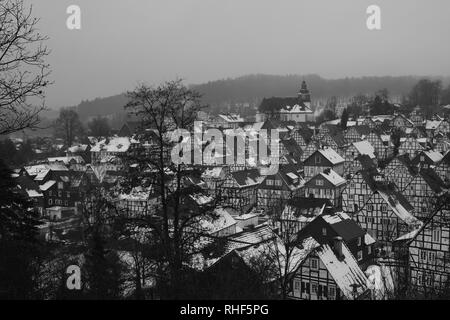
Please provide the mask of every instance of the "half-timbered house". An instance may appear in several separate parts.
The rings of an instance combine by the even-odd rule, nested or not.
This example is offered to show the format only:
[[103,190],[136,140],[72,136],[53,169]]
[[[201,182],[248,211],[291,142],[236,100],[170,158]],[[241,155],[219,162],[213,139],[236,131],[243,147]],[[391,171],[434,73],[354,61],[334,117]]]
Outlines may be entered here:
[[346,184],[346,180],[334,171],[331,169],[325,169],[324,171],[316,175],[306,182],[304,187],[305,197],[309,197],[329,199],[336,208],[340,208],[342,204],[342,192]]
[[334,170],[338,174],[342,176],[344,173],[344,163],[345,161],[337,152],[330,148],[320,148],[311,154],[304,162],[304,169],[305,179],[309,179],[318,174],[329,168]]
[[252,169],[248,170],[231,172],[227,177],[222,187],[221,198],[223,206],[229,206],[245,214],[250,209],[257,204],[257,189],[260,183],[264,180],[265,176],[261,176],[258,169]]

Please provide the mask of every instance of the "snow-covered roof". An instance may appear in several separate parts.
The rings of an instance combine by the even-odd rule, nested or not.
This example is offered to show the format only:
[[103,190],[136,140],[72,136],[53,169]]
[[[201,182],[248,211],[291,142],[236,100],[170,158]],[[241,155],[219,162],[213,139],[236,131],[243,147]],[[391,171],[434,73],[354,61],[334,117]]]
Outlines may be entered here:
[[381,140],[384,142],[389,142],[391,139],[390,135],[380,135]]
[[[367,290],[367,286],[368,280],[366,276],[359,266],[356,260],[344,242],[342,242],[342,252],[343,258],[339,259],[332,248],[328,244],[324,244],[316,250],[319,257],[346,298],[352,300],[356,298]],[[356,297],[354,295],[354,285],[356,290]]]
[[[301,246],[293,248],[289,254],[289,259],[285,258],[287,257],[286,248],[280,238],[276,237],[273,241],[268,241],[260,243],[256,245],[246,247],[234,250],[242,258],[244,262],[251,267],[256,263],[258,258],[261,258],[269,260],[276,259],[276,268],[281,272],[275,276],[284,276],[286,272],[289,273],[295,272],[301,264],[311,252],[319,246],[319,242],[318,244],[313,237],[308,237],[302,241]],[[272,281],[276,279],[268,279]]]
[[34,180],[39,181],[40,181],[44,180],[45,176],[50,172],[50,169],[47,169],[42,171],[37,174]]
[[370,142],[363,140],[365,141],[354,142],[353,144],[354,146],[361,155],[367,155],[372,159],[376,158],[375,157],[375,153],[374,155],[375,150],[373,146],[370,143]]
[[131,138],[125,137],[110,137],[112,138],[104,139],[98,142],[92,147],[91,152],[98,152],[102,151],[111,152],[127,152],[131,144],[130,139]]
[[26,166],[25,165],[25,169],[30,176],[35,176],[40,172],[48,169],[48,165],[46,164],[38,164],[40,165]]
[[389,194],[385,193],[384,191],[378,190],[379,195],[383,198],[397,216],[399,218],[407,224],[410,225],[419,225],[422,223],[418,219],[414,217],[411,211],[407,208],[403,202],[398,200],[406,200],[404,199],[399,199],[399,194],[396,195],[391,193]]
[[289,172],[285,174],[290,178],[294,180],[297,179],[299,179],[299,176],[292,172]]
[[77,163],[79,164],[84,163],[84,159],[80,156],[67,156],[65,157],[49,157],[47,160],[50,162],[48,163],[57,162],[62,162],[66,165],[70,163],[73,160]]
[[231,226],[237,224],[236,220],[232,217],[228,211],[222,208],[216,208],[213,213],[212,217],[206,216],[202,217],[199,223],[202,229],[210,234],[216,233]]
[[342,211],[338,212],[333,213],[335,214],[326,214],[322,215],[322,217],[325,221],[331,225],[331,224],[335,224],[341,222],[345,220],[350,220],[351,218],[348,214]]
[[81,145],[76,145],[71,147],[66,150],[71,153],[83,152],[87,150],[88,146],[87,144],[79,144]]
[[51,187],[57,182],[53,180],[50,180],[48,181],[43,184],[39,186],[40,190],[45,191],[49,189]]
[[336,187],[346,183],[346,180],[333,170],[331,169],[330,169],[318,174],[321,175],[323,177]]
[[297,104],[293,106],[287,106],[281,109],[280,112],[281,113],[299,113],[308,114],[312,114],[313,112],[308,106],[304,105],[301,106]]
[[240,115],[236,114],[219,114],[218,116],[223,120],[224,120],[231,123],[240,122],[244,122],[244,120]]
[[215,167],[207,169],[203,172],[202,177],[207,178],[220,178],[220,176],[224,170],[224,167],[220,166],[221,167]]
[[427,151],[424,151],[424,154],[430,158],[434,163],[438,163],[443,159],[443,155],[440,152],[436,151],[431,150]]
[[330,148],[324,148],[322,149],[318,149],[317,151],[321,153],[325,158],[333,164],[337,164],[341,163],[345,161],[334,149]]
[[428,130],[434,130],[438,128],[442,122],[442,120],[427,120],[426,122],[425,129]]
[[200,193],[195,193],[197,194],[192,194],[188,196],[195,201],[198,205],[204,205],[210,203],[214,200],[212,196],[210,196]]
[[25,191],[27,192],[28,196],[28,197],[32,198],[37,197],[43,197],[43,194],[40,192],[36,190],[32,189],[26,189]]
[[366,233],[364,239],[365,246],[366,245],[370,245],[376,242],[376,240],[371,236],[369,235],[371,234]]

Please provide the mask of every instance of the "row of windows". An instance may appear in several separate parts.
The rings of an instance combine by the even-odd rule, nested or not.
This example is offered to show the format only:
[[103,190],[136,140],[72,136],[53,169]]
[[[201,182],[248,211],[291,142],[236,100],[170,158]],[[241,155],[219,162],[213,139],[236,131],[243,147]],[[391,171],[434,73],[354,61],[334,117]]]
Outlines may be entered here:
[[[49,192],[49,196],[55,196],[62,197],[64,196],[64,192],[62,191],[58,191],[54,192],[50,190]],[[70,198],[71,197],[71,193],[69,192],[65,192],[67,198]]]
[[282,186],[282,182],[283,181],[279,180],[266,179],[266,185],[269,186]]
[[302,295],[303,294],[311,294],[316,295],[320,297],[332,299],[336,299],[336,288],[333,286],[328,286],[320,284],[313,283],[312,282],[311,287],[309,282],[294,280],[294,290],[297,291],[301,290]]
[[54,199],[48,199],[48,204],[51,205],[60,205],[69,206],[69,204],[67,200],[62,201],[64,200],[57,199],[53,200]]

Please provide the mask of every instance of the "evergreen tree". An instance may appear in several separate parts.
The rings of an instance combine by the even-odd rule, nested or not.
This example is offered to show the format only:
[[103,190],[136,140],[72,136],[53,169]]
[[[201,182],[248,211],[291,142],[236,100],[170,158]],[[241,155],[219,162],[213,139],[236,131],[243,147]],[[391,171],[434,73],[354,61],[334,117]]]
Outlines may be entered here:
[[341,116],[341,120],[340,125],[341,123],[341,127],[344,131],[347,127],[347,124],[349,116],[349,114],[347,110],[348,109],[344,109],[342,114]]
[[32,299],[37,297],[37,261],[40,251],[40,247],[37,237],[38,233],[37,228],[39,224],[37,213],[32,210],[32,204],[18,192],[10,171],[0,158],[0,188],[2,191],[0,197],[0,299]]

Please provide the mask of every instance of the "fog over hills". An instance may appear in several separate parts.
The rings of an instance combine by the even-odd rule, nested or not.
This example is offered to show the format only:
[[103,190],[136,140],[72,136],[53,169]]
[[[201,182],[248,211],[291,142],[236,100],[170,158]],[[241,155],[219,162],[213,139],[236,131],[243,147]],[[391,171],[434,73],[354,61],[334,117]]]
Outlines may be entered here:
[[[295,96],[302,80],[306,81],[311,92],[312,99],[327,98],[333,96],[346,97],[358,94],[371,94],[382,88],[387,88],[391,95],[401,96],[408,93],[415,83],[422,77],[418,76],[401,76],[369,77],[334,79],[326,79],[316,75],[273,75],[258,74],[254,75],[248,75],[232,79],[217,80],[201,84],[192,84],[191,87],[202,93],[204,102],[212,106],[228,102],[260,102],[264,97],[281,96]],[[124,93],[113,96],[91,100],[83,101],[76,107],[82,119],[86,119],[93,116],[124,113],[123,106],[128,102]],[[439,77],[445,85],[450,82],[450,77]]]

